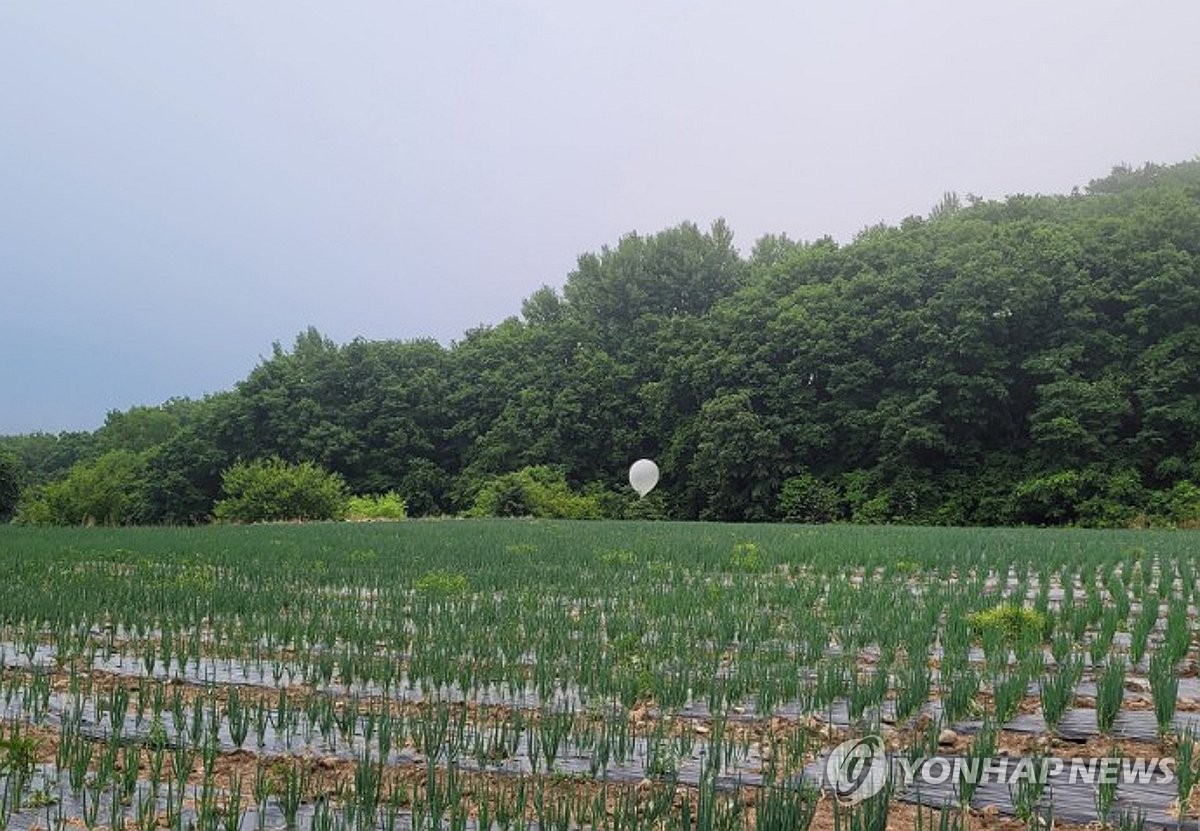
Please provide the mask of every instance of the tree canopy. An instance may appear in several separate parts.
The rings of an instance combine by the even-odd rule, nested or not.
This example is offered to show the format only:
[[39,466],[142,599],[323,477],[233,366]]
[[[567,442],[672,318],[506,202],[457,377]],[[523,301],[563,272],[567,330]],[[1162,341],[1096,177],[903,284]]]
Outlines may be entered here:
[[471,330],[449,347],[430,340],[334,343],[311,328],[275,351],[229,393],[113,414],[96,433],[1,438],[27,486],[81,478],[78,467],[124,451],[122,471],[144,470],[133,519],[161,522],[194,522],[211,516],[226,470],[239,461],[268,458],[311,463],[339,475],[353,494],[399,493],[410,515],[461,513],[495,503],[515,512],[528,502],[529,482],[555,482],[619,517],[637,512],[624,481],[630,460],[657,458],[663,474],[655,515],[688,519],[1123,525],[1200,519],[1200,161],[1171,166],[1123,167],[1068,196],[1013,196],[999,202],[945,195],[928,216],[866,229],[848,244],[764,236],[742,257],[723,222],[704,230],[689,222],[653,235],[631,234],[600,253],[583,255],[561,291],[545,286],[526,299],[520,316]]

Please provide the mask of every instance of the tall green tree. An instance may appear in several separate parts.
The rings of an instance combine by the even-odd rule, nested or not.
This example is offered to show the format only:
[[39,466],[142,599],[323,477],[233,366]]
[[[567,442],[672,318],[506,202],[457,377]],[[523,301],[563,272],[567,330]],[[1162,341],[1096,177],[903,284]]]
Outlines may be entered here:
[[0,522],[5,521],[11,516],[16,507],[21,492],[21,472],[18,460],[14,454],[0,447]]
[[146,492],[147,470],[145,456],[127,450],[113,450],[90,462],[80,462],[73,466],[64,479],[33,488],[26,492],[18,509],[17,520],[38,524],[77,525],[126,525],[144,522],[148,519]]
[[146,520],[195,523],[212,517],[223,471],[239,460],[273,456],[292,463],[310,461],[343,477],[355,494],[399,493],[415,516],[469,511],[488,484],[527,468],[555,470],[570,491],[594,496],[611,515],[628,513],[625,470],[638,456],[657,458],[664,470],[654,513],[682,519],[836,518],[864,522],[1124,524],[1134,519],[1187,524],[1200,464],[1200,161],[1168,167],[1121,168],[1068,196],[1016,196],[994,201],[948,197],[929,215],[866,228],[847,244],[765,235],[742,257],[723,221],[704,229],[688,222],[655,234],[632,234],[580,260],[560,290],[544,285],[525,300],[519,316],[470,330],[448,347],[428,340],[335,343],[313,328],[275,349],[234,390],[206,399],[112,413],[97,432],[0,438],[18,460],[27,484],[49,487],[113,450],[140,454],[146,465]]

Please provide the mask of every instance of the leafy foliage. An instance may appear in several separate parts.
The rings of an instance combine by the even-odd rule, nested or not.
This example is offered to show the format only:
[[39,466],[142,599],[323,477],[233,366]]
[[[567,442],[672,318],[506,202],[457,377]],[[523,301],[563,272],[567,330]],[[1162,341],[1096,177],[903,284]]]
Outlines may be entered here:
[[406,508],[404,500],[395,492],[390,492],[385,494],[362,496],[351,496],[347,503],[346,518],[353,520],[402,520],[406,518]]
[[446,597],[458,596],[466,594],[470,588],[467,576],[459,572],[441,569],[425,572],[413,584],[415,590],[421,594]]
[[973,613],[968,618],[968,623],[972,631],[979,635],[993,630],[1009,643],[1039,641],[1047,623],[1046,616],[1037,610],[1023,607],[1014,603],[1003,603],[994,607]]
[[820,481],[810,473],[806,472],[784,481],[779,500],[779,513],[782,520],[790,522],[817,523],[830,522],[841,518],[840,501],[836,489]]
[[311,462],[292,464],[276,457],[238,463],[226,470],[222,478],[223,499],[216,503],[213,514],[218,520],[241,522],[255,522],[289,520],[326,520],[342,518],[346,514],[348,500],[345,483],[339,474],[327,472]]
[[76,463],[64,479],[28,489],[23,495],[13,520],[20,524],[77,525],[81,524],[124,525],[145,521],[147,513],[145,493],[146,483],[146,462],[143,455],[127,450],[112,450],[93,461]]
[[468,514],[479,517],[530,517],[572,519],[596,519],[603,515],[598,497],[572,493],[561,472],[545,466],[536,466],[495,477],[483,486],[476,497]]
[[[148,473],[140,518],[156,522],[203,522],[221,495],[221,472],[237,460],[273,456],[338,472],[353,493],[399,493],[414,516],[481,511],[536,515],[547,507],[529,502],[530,477],[497,479],[533,467],[559,469],[569,492],[586,494],[609,517],[649,510],[666,518],[953,524],[1193,525],[1200,520],[1200,163],[1120,169],[1069,196],[1013,196],[999,202],[946,196],[931,215],[865,229],[849,244],[765,236],[742,258],[723,222],[704,230],[689,223],[651,235],[632,234],[580,261],[560,291],[544,286],[524,301],[520,316],[471,330],[449,348],[428,340],[335,344],[312,328],[273,353],[230,393],[112,414],[95,434],[33,435],[0,439],[17,458],[28,486],[62,481],[73,467],[118,449],[144,455]],[[664,474],[654,503],[633,507],[623,478],[631,459],[657,458]]]
[[16,507],[20,494],[21,481],[19,464],[15,455],[0,448],[0,522],[8,518]]

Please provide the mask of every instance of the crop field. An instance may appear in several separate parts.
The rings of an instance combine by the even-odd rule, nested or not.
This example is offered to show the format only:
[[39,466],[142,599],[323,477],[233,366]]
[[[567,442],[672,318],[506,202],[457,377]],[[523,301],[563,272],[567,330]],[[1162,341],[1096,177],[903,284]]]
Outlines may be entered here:
[[[1196,828],[1200,810],[1200,682],[1196,677],[1197,539],[1186,532],[941,529],[496,520],[112,530],[0,527],[0,828],[254,829],[798,829],[1138,827]],[[878,792],[853,804],[831,791],[824,773],[831,750],[849,739],[877,736],[892,761],[1007,759],[1048,774],[1000,784],[955,773],[925,787],[890,776]],[[1168,759],[1173,776],[1136,783],[1068,777],[1058,761]]]

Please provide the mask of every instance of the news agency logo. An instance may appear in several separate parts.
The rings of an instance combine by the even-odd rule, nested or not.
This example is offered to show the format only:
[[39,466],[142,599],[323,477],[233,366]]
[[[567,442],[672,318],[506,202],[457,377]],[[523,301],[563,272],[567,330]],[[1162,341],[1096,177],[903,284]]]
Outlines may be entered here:
[[889,772],[889,765],[883,740],[878,736],[872,735],[844,742],[835,747],[826,763],[826,780],[838,803],[845,806],[853,805],[879,793],[887,783]]
[[1012,785],[1027,781],[1047,784],[1052,780],[1066,783],[1144,785],[1154,784],[1165,785],[1175,782],[1175,760],[1170,758],[1152,759],[1107,757],[1095,758],[1044,758],[933,756],[913,760],[900,756],[888,757],[882,737],[871,735],[841,743],[833,749],[825,765],[825,784],[840,805],[850,806],[875,796],[891,781],[895,787],[956,785],[965,781],[978,786],[990,782]]

